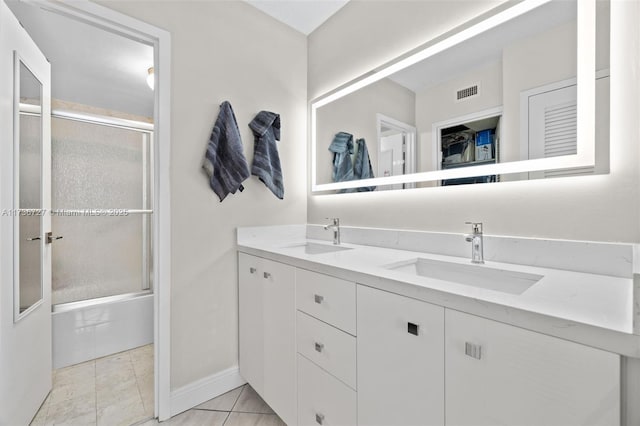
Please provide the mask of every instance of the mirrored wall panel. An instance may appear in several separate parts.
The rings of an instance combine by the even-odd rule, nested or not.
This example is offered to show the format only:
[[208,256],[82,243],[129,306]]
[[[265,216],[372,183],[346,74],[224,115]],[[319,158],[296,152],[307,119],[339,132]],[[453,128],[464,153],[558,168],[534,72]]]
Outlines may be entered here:
[[17,320],[42,299],[42,249],[43,245],[42,218],[42,120],[41,112],[42,104],[42,84],[16,54],[17,94],[16,116],[17,120],[16,147],[16,163],[15,190],[18,213],[15,217],[15,251],[18,255],[14,286],[16,303],[14,317]]
[[[452,45],[418,62],[327,103],[320,100],[321,107],[312,108],[315,120],[313,155],[316,186],[362,179],[396,177],[393,185],[366,186],[338,191],[346,192],[410,188],[418,186],[441,186],[592,173],[596,170],[592,166],[560,172],[551,170],[511,174],[477,173],[474,167],[576,155],[578,148],[577,112],[578,38],[578,3],[574,0],[558,0],[547,2],[463,41]],[[596,92],[598,143],[608,146],[609,4],[605,0],[596,4],[595,68],[592,72]],[[464,168],[464,177],[402,184],[402,175]]]

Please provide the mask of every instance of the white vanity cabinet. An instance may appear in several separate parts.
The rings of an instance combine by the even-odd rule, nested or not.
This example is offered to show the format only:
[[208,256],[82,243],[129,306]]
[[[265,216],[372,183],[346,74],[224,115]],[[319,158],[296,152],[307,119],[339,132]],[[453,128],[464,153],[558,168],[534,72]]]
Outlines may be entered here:
[[239,253],[239,357],[240,373],[280,417],[286,423],[291,426],[296,424],[296,359],[295,336],[295,267],[242,253]]
[[288,425],[392,426],[415,425],[464,426],[525,425],[540,426],[603,425],[612,426],[621,424],[621,360],[619,355],[353,282],[239,252],[239,313],[240,373]]
[[357,285],[357,364],[358,402],[358,424],[367,426],[380,425],[444,425],[444,308],[406,297],[364,286]]
[[499,425],[564,425],[620,425],[620,357],[615,354],[453,310],[447,309],[445,317],[446,355],[446,425],[494,426]]

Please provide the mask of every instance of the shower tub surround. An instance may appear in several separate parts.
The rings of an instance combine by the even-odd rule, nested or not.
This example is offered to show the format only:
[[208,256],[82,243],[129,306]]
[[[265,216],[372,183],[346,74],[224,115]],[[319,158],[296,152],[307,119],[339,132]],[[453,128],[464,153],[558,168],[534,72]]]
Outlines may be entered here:
[[153,293],[143,293],[94,299],[88,303],[83,302],[70,303],[63,305],[65,309],[52,312],[53,352],[53,368],[60,368],[69,366],[153,343]]
[[471,264],[471,248],[462,234],[341,227],[342,245],[333,245],[330,233],[317,225],[238,228],[240,319],[240,373],[287,424],[329,423],[334,424],[516,424],[525,419],[532,424],[638,424],[640,417],[632,402],[638,398],[634,377],[640,376],[640,335],[634,332],[634,267],[637,250],[636,245],[491,236],[484,235],[485,265]]
[[52,226],[56,234],[65,237],[56,243],[52,256],[52,319],[53,367],[59,368],[124,351],[153,342],[153,297],[150,279],[152,274],[151,227],[152,152],[153,128],[152,120],[120,112],[54,100],[52,119],[52,206],[56,213],[52,218]]

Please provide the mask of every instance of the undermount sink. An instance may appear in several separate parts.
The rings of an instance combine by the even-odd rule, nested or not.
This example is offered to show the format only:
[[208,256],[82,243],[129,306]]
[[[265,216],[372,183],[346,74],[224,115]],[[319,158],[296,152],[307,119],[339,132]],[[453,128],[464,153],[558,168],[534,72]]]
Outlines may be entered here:
[[539,275],[499,269],[479,265],[463,264],[420,258],[387,265],[387,269],[418,276],[453,282],[485,289],[520,295],[543,277]]
[[329,253],[347,250],[351,250],[353,248],[337,245],[323,244],[317,243],[308,242],[299,244],[283,247],[287,248],[303,250],[305,254],[318,254]]

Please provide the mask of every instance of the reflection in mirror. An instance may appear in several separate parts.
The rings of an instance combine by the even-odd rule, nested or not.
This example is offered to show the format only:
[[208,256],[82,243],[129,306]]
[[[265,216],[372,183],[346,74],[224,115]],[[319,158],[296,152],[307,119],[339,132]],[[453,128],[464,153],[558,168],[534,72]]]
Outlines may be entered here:
[[[381,114],[377,114],[377,123],[376,127],[377,131],[378,151],[378,176],[384,177],[401,175],[415,173],[417,164],[416,149],[417,131],[415,127]],[[397,184],[384,189],[402,189],[416,186],[410,182],[406,184]]]
[[[491,182],[604,172],[593,167],[506,174],[475,172],[473,166],[477,166],[574,155],[578,152],[577,125],[578,26],[577,1],[552,0],[414,64],[329,102],[320,101],[312,111],[315,116],[315,146],[311,146],[315,170],[315,185],[335,183],[333,153],[327,149],[337,133],[343,132],[365,140],[376,178],[464,168],[465,176],[460,178],[377,186],[376,190]],[[605,154],[608,150],[609,3],[598,0],[596,8],[596,107],[597,111],[596,138],[601,145],[597,149]],[[608,166],[608,158],[602,163]]]
[[14,317],[16,321],[23,316],[42,299],[42,253],[43,241],[41,217],[42,183],[42,137],[41,94],[42,84],[16,54],[16,76],[18,81],[16,103],[14,110],[18,121],[16,136],[16,174],[15,179],[17,215],[14,221],[15,251],[19,257],[14,277],[15,298],[15,308]]

